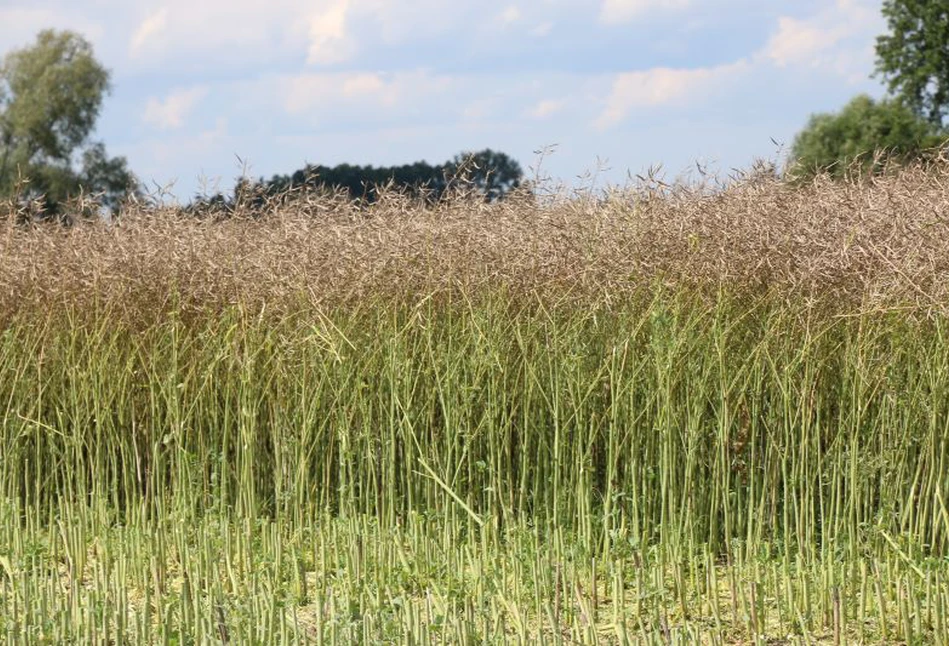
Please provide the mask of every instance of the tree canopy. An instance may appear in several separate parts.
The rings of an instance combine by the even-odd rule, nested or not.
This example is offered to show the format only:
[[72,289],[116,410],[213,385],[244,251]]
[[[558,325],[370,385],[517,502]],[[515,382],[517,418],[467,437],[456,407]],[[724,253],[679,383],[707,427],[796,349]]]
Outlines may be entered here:
[[389,167],[380,167],[343,164],[331,167],[320,165],[308,165],[288,175],[274,175],[268,180],[260,179],[256,183],[243,178],[237,181],[232,201],[221,195],[202,198],[192,205],[192,210],[199,210],[203,207],[232,207],[238,201],[247,206],[260,206],[264,200],[295,190],[344,190],[354,200],[358,199],[370,203],[377,200],[381,190],[391,187],[415,197],[436,200],[440,199],[454,186],[471,190],[480,195],[487,201],[495,201],[503,198],[522,183],[523,172],[518,162],[503,152],[486,149],[481,151],[460,153],[445,163],[434,165],[424,161]]
[[949,109],[949,0],[884,0],[882,10],[890,32],[879,36],[876,43],[876,73],[882,76],[891,92],[917,114],[935,125],[941,125]]
[[518,162],[502,152],[486,149],[478,152],[467,152],[456,155],[452,161],[443,165],[443,174],[449,178],[455,178],[462,182],[467,182],[489,201],[500,199],[519,186],[523,177],[523,172]]
[[17,185],[21,178],[28,180],[25,191],[27,197],[45,199],[47,213],[56,213],[64,201],[81,193],[103,193],[103,202],[112,207],[137,184],[123,157],[109,158],[102,143],[90,141],[105,96],[110,90],[109,73],[95,58],[91,44],[81,36],[68,31],[45,30],[39,33],[33,45],[7,53],[0,63],[0,196],[9,196],[19,189]]
[[937,146],[941,143],[942,130],[920,118],[898,100],[888,99],[877,101],[866,95],[860,95],[852,99],[839,113],[824,113],[813,115],[804,129],[796,137],[792,146],[791,156],[795,163],[792,174],[798,177],[807,176],[819,171],[826,171],[837,177],[843,176],[855,163],[858,168],[868,169],[878,152],[888,161],[904,161],[915,157],[923,150]]

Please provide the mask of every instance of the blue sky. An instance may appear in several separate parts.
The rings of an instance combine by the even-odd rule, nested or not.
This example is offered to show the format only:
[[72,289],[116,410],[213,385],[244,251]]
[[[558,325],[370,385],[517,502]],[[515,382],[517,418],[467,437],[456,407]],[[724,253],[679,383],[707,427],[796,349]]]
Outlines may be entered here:
[[490,147],[513,155],[530,174],[541,148],[557,146],[543,161],[542,172],[570,186],[585,185],[584,174],[598,170],[597,185],[625,182],[627,175],[661,163],[669,179],[688,172],[697,161],[723,174],[749,166],[755,158],[779,159],[773,140],[789,145],[811,113],[840,109],[855,93],[883,94],[881,83],[872,78],[875,37],[886,30],[877,0],[359,0],[0,0],[0,52],[28,44],[41,28],[73,29],[87,37],[113,76],[113,93],[107,97],[96,134],[113,154],[121,154],[149,187],[165,186],[184,201],[196,192],[231,189],[245,159],[251,177],[290,173],[308,163],[402,164],[422,160],[439,163],[462,151]]

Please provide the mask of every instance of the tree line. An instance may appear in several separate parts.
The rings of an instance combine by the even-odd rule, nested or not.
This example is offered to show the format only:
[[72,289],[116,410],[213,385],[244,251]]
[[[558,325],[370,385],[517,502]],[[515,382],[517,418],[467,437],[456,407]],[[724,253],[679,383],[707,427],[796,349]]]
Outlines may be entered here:
[[[109,71],[96,60],[91,44],[80,35],[67,31],[43,30],[32,45],[9,52],[0,61],[0,199],[34,202],[40,216],[56,216],[67,201],[88,194],[114,210],[130,195],[139,194],[142,187],[123,157],[109,157],[103,143],[93,139],[94,127],[105,97],[111,88]],[[879,172],[886,164],[911,161],[949,141],[946,118],[949,113],[949,0],[883,0],[882,11],[889,32],[877,37],[875,75],[883,81],[887,92],[883,100],[860,94],[836,113],[814,114],[794,139],[786,174],[792,178],[806,178],[823,171],[839,178],[852,170]],[[193,205],[229,205],[238,197],[260,201],[298,190],[329,189],[346,191],[351,198],[372,202],[384,185],[421,197],[440,199],[453,184],[464,183],[490,201],[501,199],[522,182],[522,171],[517,162],[503,153],[488,149],[473,153],[463,153],[440,165],[424,162],[388,167],[343,164],[332,167],[311,164],[289,175],[275,175],[268,180],[239,180],[233,196],[197,197]]]
[[345,163],[331,167],[309,164],[291,174],[274,175],[268,180],[261,178],[256,181],[242,178],[237,181],[232,196],[226,196],[221,192],[209,197],[197,197],[189,207],[191,211],[198,212],[210,209],[256,208],[301,191],[325,190],[335,192],[343,190],[350,199],[368,203],[375,202],[384,190],[393,189],[411,197],[432,202],[440,200],[453,188],[475,194],[488,202],[502,199],[521,185],[523,174],[520,164],[505,153],[488,149],[476,152],[464,152],[441,164],[434,165],[424,161],[389,167],[362,166]]
[[945,122],[949,107],[949,0],[884,0],[881,10],[889,31],[876,39],[874,76],[884,82],[888,94],[883,99],[875,100],[867,95],[856,96],[838,112],[812,115],[804,129],[796,136],[791,151],[794,175],[804,179],[822,171],[839,178],[851,172],[881,172],[888,164],[909,162],[945,145],[949,137]]

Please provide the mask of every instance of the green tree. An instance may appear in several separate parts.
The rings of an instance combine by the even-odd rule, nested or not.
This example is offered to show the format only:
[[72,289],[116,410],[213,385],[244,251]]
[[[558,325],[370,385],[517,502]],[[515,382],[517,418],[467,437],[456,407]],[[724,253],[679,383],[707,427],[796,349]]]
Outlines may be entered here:
[[454,159],[445,165],[447,175],[470,183],[483,194],[486,200],[491,201],[501,199],[511,191],[519,186],[523,176],[523,172],[518,162],[504,153],[486,149],[478,152],[467,152],[456,155]]
[[7,54],[0,63],[0,196],[10,196],[20,177],[28,178],[27,193],[30,197],[44,196],[50,213],[56,213],[63,201],[80,193],[104,193],[106,204],[113,206],[136,185],[135,177],[129,172],[125,158],[109,158],[102,143],[89,141],[104,98],[110,89],[109,73],[95,58],[90,43],[75,33],[46,30],[39,33],[34,44]]
[[883,77],[891,93],[902,101],[917,114],[936,125],[941,125],[949,110],[949,0],[884,0],[882,10],[890,32],[877,38],[876,49],[876,73]]
[[916,115],[911,109],[894,99],[875,101],[867,95],[860,95],[852,99],[838,114],[825,113],[813,115],[804,129],[796,137],[791,149],[792,175],[796,177],[812,176],[815,172],[825,170],[835,177],[843,176],[855,162],[865,170],[873,163],[875,154],[880,153],[888,161],[906,161],[918,156],[922,150],[938,146],[944,134],[941,129]]
[[[393,167],[379,167],[342,164],[332,167],[309,165],[289,175],[275,175],[267,182],[262,177],[258,183],[262,187],[256,198],[256,206],[262,204],[266,196],[276,196],[296,188],[323,189],[345,189],[352,198],[373,202],[378,198],[380,187],[390,186],[414,196],[437,200],[444,196],[450,185],[472,187],[488,201],[500,200],[520,184],[524,173],[517,161],[502,152],[487,149],[474,153],[461,153],[445,163],[433,165],[423,161]],[[239,194],[240,183],[234,193]]]

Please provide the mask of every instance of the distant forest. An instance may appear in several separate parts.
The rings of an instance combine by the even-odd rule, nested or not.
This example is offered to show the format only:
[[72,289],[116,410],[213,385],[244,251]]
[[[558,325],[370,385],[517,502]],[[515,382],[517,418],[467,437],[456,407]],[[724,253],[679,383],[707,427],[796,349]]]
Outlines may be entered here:
[[486,149],[478,152],[465,152],[442,164],[433,165],[423,161],[398,166],[380,167],[343,164],[331,167],[309,164],[289,175],[275,175],[268,179],[250,180],[243,178],[236,183],[232,197],[221,194],[196,197],[189,208],[196,210],[211,208],[232,208],[239,203],[242,208],[261,206],[275,199],[302,190],[314,190],[347,191],[351,199],[371,203],[377,200],[381,190],[393,189],[415,197],[436,201],[440,200],[452,186],[462,187],[480,194],[488,202],[502,199],[523,181],[523,171],[518,162],[504,153]]

